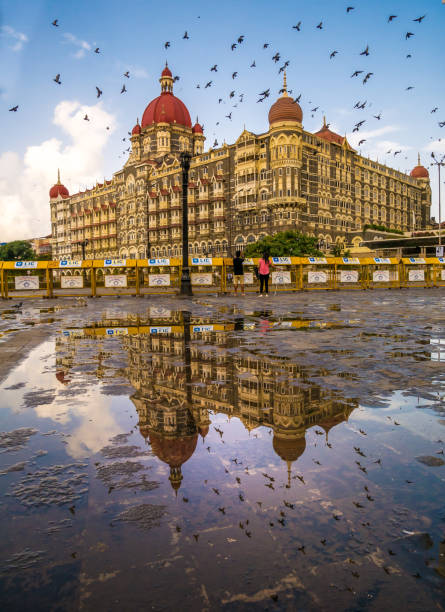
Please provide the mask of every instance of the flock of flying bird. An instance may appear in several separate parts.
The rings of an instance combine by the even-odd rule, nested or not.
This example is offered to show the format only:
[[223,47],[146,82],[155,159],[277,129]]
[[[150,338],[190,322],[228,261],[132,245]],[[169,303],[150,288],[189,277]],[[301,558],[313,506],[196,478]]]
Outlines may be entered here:
[[[235,108],[244,101],[244,93],[238,93],[233,89],[228,93],[227,102]],[[350,78],[360,77],[363,85],[367,84],[375,72],[358,69],[352,72]],[[230,48],[233,52],[244,43],[245,35],[240,35],[234,42],[230,43]],[[269,97],[271,92],[270,86],[259,93],[257,103],[261,103]],[[370,107],[372,103],[360,100],[354,104],[352,108],[363,110]],[[204,83],[195,85],[197,89],[207,89],[215,85],[214,80],[210,79]],[[290,64],[290,60],[286,59],[278,68],[278,74],[283,73]],[[367,58],[372,53],[369,44],[358,54]],[[358,132],[367,120],[363,119],[355,124],[351,132]],[[280,52],[276,51],[271,59],[276,65],[282,60]],[[294,31],[301,32],[303,25],[302,20],[291,27]],[[62,85],[61,74],[57,73],[53,80],[58,86]],[[218,73],[219,64],[213,64],[209,69],[209,73]],[[330,60],[334,59],[340,53],[338,49],[334,49],[329,55]],[[412,20],[420,25],[425,18],[426,13]],[[410,39],[416,34],[408,30],[404,35],[405,41]],[[399,17],[391,13],[386,20],[390,24]],[[103,94],[102,89],[96,85],[96,97],[100,98]],[[399,155],[402,151],[401,149],[396,151],[388,150],[385,154]],[[310,109],[312,118],[321,106],[315,106]],[[191,40],[187,29],[182,36],[182,40]],[[237,79],[240,71],[236,70],[231,73],[232,80]],[[321,20],[315,27],[319,30],[323,30],[325,24]],[[167,40],[163,45],[165,50],[171,48],[172,42]],[[355,6],[346,6],[346,13],[348,14],[355,10]],[[127,90],[125,81],[120,90],[120,94],[125,94]],[[55,28],[60,27],[59,20],[55,19],[51,24]],[[270,47],[270,43],[265,42],[261,45],[264,51]],[[380,121],[383,113],[380,112],[372,117]],[[17,112],[19,105],[9,108],[9,112]],[[233,110],[224,116],[231,122]],[[300,102],[302,93],[293,99],[296,104]],[[128,70],[122,74],[125,79],[131,78]],[[97,55],[101,54],[101,49],[97,47],[92,51]],[[255,59],[249,66],[252,70],[257,67]],[[445,127],[445,121],[439,121],[437,125],[441,128]],[[358,143],[359,148],[365,143],[367,139],[363,138]],[[223,97],[218,97],[218,104],[226,103]],[[408,85],[405,90],[409,91],[414,89],[414,85]],[[90,122],[90,117],[86,113],[83,119]],[[173,80],[176,82],[180,80],[180,76],[174,76]],[[439,107],[435,107],[429,112],[436,113]],[[213,147],[218,147],[218,142],[215,138]],[[280,89],[278,93],[282,94],[285,89]],[[122,154],[129,153],[129,147]],[[292,94],[292,90],[287,90],[287,94]],[[405,56],[411,58],[411,52]],[[220,126],[220,120],[215,125]],[[123,137],[122,141],[127,140]]]

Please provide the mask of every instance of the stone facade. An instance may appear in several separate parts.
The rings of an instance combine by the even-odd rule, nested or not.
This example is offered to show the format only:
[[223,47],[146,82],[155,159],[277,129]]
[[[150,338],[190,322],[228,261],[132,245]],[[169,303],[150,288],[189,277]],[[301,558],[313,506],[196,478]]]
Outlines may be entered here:
[[267,234],[293,229],[315,236],[325,245],[358,239],[365,224],[375,224],[404,231],[429,227],[431,199],[428,171],[420,164],[408,175],[361,156],[351,147],[346,138],[332,132],[326,122],[315,135],[302,129],[302,109],[287,93],[285,81],[282,95],[270,108],[268,131],[258,135],[245,129],[235,143],[204,151],[204,131],[197,121],[193,127],[186,107],[173,94],[173,79],[167,66],[160,77],[161,95],[146,107],[141,124],[137,123],[132,130],[130,155],[123,168],[115,173],[112,180],[97,185],[92,189],[70,196],[53,187],[51,200],[54,256],[81,256],[83,241],[87,258],[176,256],[182,254],[181,173],[179,157],[182,150],[193,152],[188,185],[190,254],[226,255]]

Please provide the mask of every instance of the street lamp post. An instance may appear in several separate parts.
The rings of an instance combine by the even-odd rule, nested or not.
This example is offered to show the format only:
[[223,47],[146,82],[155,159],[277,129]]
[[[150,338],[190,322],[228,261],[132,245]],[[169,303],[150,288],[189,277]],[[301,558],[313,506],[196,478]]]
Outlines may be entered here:
[[82,249],[82,257],[84,261],[85,259],[85,248],[89,241],[87,238],[79,243]]
[[440,184],[441,178],[441,166],[445,166],[445,153],[440,160],[435,156],[434,152],[432,152],[431,157],[433,160],[432,165],[436,165],[438,169],[438,191],[439,225],[439,248],[442,244],[441,239],[441,182]]
[[181,278],[180,295],[188,296],[192,296],[192,290],[189,265],[188,256],[189,258],[188,229],[188,178],[191,158],[191,154],[187,151],[183,151],[180,155],[180,161],[182,172],[182,271]]

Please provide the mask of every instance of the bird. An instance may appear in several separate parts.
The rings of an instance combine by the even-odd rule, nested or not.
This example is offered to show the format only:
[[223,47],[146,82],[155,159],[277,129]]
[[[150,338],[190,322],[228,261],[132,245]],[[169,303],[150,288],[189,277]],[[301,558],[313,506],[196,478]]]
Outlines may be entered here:
[[211,87],[213,81],[210,81],[206,83],[205,88],[207,88]]
[[236,91],[232,90],[229,95],[230,98],[233,98],[235,94],[235,92]]
[[232,43],[231,46],[231,50],[233,51],[237,46],[237,44],[236,43]]
[[369,73],[368,72],[363,80],[363,84],[366,84],[369,79],[374,73],[370,72]]
[[122,88],[120,92],[121,94],[127,92],[125,84],[122,86]]
[[96,86],[97,94],[97,98],[99,98],[102,94],[103,93],[101,89],[100,91],[100,88]]
[[397,15],[390,15],[388,18],[388,22],[392,22],[396,17],[397,19]]
[[9,109],[9,112],[17,112],[17,111],[19,107],[19,105],[17,105]]
[[363,70],[356,70],[351,76],[351,78],[355,77],[364,72]]
[[407,58],[412,58],[412,55],[411,54],[407,54],[406,57]]
[[126,71],[123,75],[124,77],[129,78],[130,78],[129,71]]
[[381,113],[380,113],[377,115],[372,116],[378,120],[381,120]]
[[346,12],[349,13],[350,11],[354,10],[355,7],[349,6],[346,8]]
[[410,32],[407,32],[405,35],[405,39],[409,39],[410,37],[414,36],[414,33]]
[[[364,430],[360,429],[359,428],[359,432],[363,435],[367,435],[367,434]],[[364,123],[364,122],[365,121],[361,122]]]
[[294,103],[299,103],[301,99],[301,94],[302,96],[301,92],[294,100]]
[[183,496],[183,498],[182,498],[184,503],[188,503],[189,501],[189,499]]
[[299,21],[296,25],[292,26],[292,29],[297,29],[295,30],[300,31],[301,23],[303,22]]
[[420,24],[422,21],[426,16],[426,14],[424,15],[419,17],[415,19],[413,19],[414,22],[418,22]]
[[243,41],[245,37],[244,35],[241,35],[237,40],[240,45]]
[[213,146],[214,148],[218,146],[218,142],[216,138],[213,144]]
[[97,46],[97,49],[96,47],[94,51],[96,54],[100,54],[100,50]]
[[445,121],[440,121],[442,122],[438,122],[439,127],[442,128],[445,126]]
[[263,49],[265,49],[269,47],[269,43],[263,43]]
[[311,108],[311,112],[316,112],[317,111],[319,107],[317,106],[316,108],[315,106],[312,110]]
[[434,113],[437,112],[438,108],[437,106],[433,108],[430,112],[430,113]]
[[365,50],[360,53],[361,56],[369,56],[369,45],[367,45],[365,49]]
[[90,120],[87,114],[86,113],[83,119],[86,121],[90,121]]
[[199,535],[200,534],[193,534],[193,536],[195,539],[195,541],[198,541]]
[[217,72],[217,66],[216,64],[214,65],[210,68],[210,72],[211,71]]
[[241,493],[240,492],[239,497],[240,501],[243,502],[245,501],[245,499]]
[[414,86],[407,86],[409,87],[406,87],[405,91],[406,89],[406,91],[414,89]]
[[219,507],[218,510],[223,514],[225,514],[225,507]]
[[232,75],[232,79],[236,78],[236,77],[238,74],[238,72],[233,72]]
[[354,500],[353,504],[358,508],[364,508],[364,506],[358,502],[355,502]]
[[255,59],[252,64],[251,63],[250,68],[255,68],[256,66]]
[[316,27],[316,28],[321,30],[322,28],[323,30],[323,22],[320,22]]
[[180,76],[177,76],[177,75],[173,77],[173,82],[176,82],[180,80]]
[[330,59],[334,58],[338,53],[337,49],[336,51],[335,49],[332,53],[331,51],[329,58],[330,56]]
[[299,475],[296,475],[297,478],[304,484],[305,484],[304,477]]
[[272,59],[276,64],[280,59],[280,54],[277,52],[272,58]]
[[358,146],[361,146],[365,141],[366,143],[366,139],[363,139],[358,142]]
[[327,541],[325,538],[324,538],[319,541],[323,544],[321,545],[325,545]]
[[269,97],[270,93],[270,89],[268,89],[258,94],[260,96]]
[[55,78],[54,77],[53,81],[60,85],[61,84],[62,84],[61,80],[60,79],[60,74],[57,74]]
[[59,27],[58,20],[59,19],[55,19],[52,23],[53,26],[55,27]]
[[164,43],[164,48],[166,49],[170,47],[170,42],[168,41]]
[[188,39],[190,38],[187,31],[186,30],[182,38],[185,39],[189,40]]
[[334,513],[333,518],[338,521],[342,518],[338,515],[335,515]]
[[178,525],[176,525],[176,530],[178,533],[181,532],[181,527]]

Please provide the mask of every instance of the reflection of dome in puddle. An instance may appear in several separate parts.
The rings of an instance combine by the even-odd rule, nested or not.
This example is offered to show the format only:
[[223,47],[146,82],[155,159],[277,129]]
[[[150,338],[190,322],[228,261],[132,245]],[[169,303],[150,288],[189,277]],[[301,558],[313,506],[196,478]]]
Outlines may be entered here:
[[150,430],[149,438],[153,452],[159,459],[170,466],[170,475],[169,479],[174,490],[179,489],[183,477],[181,471],[181,467],[193,454],[196,448],[198,437],[197,433],[179,438],[170,438],[164,437]]
[[273,440],[273,448],[277,455],[285,462],[294,462],[304,453],[306,446],[304,431],[299,437],[281,437],[275,433]]
[[204,440],[207,435],[209,431],[209,427],[208,425],[205,425],[198,427],[199,434],[202,436],[203,440]]

